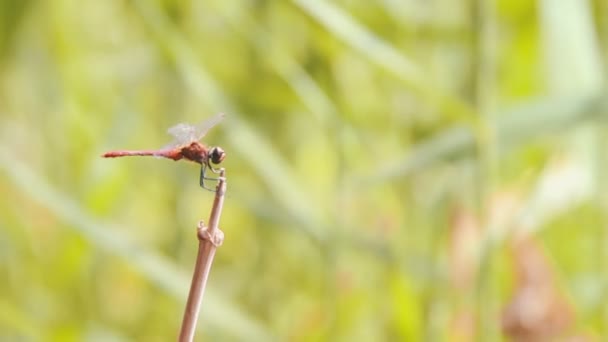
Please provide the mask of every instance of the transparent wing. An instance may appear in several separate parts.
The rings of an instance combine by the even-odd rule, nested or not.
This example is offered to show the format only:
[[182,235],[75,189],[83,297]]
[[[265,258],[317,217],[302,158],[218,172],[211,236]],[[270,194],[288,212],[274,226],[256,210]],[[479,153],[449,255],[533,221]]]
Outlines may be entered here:
[[162,147],[161,150],[170,150],[189,143],[193,141],[195,137],[194,133],[196,129],[193,125],[182,123],[180,123],[170,128],[166,131],[175,138],[168,144]]
[[224,113],[219,113],[205,120],[199,124],[194,127],[193,136],[194,140],[199,140],[203,138],[210,129],[219,123],[224,119]]
[[159,149],[162,151],[172,150],[185,144],[174,140],[173,141],[166,145],[165,145]]
[[223,120],[224,116],[224,113],[219,113],[205,120],[197,125],[196,126],[184,123],[180,123],[168,129],[168,133],[174,137],[174,140],[170,143],[162,148],[162,150],[172,149],[189,143],[193,141],[198,141],[213,127]]
[[170,128],[166,131],[175,138],[175,143],[180,144],[187,143],[197,139],[195,137],[196,127],[192,125],[183,123],[180,123]]

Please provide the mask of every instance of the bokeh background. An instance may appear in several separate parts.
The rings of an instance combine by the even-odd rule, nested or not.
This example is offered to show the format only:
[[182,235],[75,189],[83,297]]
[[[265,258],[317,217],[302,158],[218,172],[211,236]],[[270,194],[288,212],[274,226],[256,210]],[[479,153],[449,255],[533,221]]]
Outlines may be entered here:
[[232,341],[494,341],[498,340],[537,341],[562,339],[602,340],[608,337],[608,126],[606,122],[606,80],[608,61],[608,2],[599,0],[474,0],[290,1],[4,0],[0,2],[0,340],[15,341],[165,341],[177,338],[197,247],[195,232],[198,220],[207,219],[214,195],[198,187],[198,165],[151,158],[102,159],[99,154],[112,149],[158,148],[168,142],[167,128],[179,122],[197,123],[220,111],[227,119],[205,136],[205,142],[227,150],[228,193],[220,226],[227,236],[215,259],[201,313],[197,340]]

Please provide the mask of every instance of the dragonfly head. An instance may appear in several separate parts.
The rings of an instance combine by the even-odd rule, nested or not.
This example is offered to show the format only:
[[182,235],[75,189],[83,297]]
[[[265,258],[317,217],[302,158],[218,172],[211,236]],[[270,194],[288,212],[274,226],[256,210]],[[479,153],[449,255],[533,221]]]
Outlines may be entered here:
[[220,147],[212,147],[209,151],[209,157],[210,161],[214,164],[218,164],[222,162],[225,158],[226,154],[222,148]]

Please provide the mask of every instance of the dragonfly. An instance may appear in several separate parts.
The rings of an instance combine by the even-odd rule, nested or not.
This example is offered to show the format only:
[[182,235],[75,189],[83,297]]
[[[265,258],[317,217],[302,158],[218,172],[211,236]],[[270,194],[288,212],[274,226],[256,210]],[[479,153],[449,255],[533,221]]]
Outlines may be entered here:
[[204,144],[199,141],[206,135],[208,131],[222,121],[224,117],[223,112],[211,117],[196,125],[180,123],[168,129],[167,133],[175,138],[172,142],[158,150],[122,150],[110,151],[101,155],[105,158],[111,158],[131,156],[151,156],[167,158],[177,161],[182,159],[201,164],[200,178],[199,182],[201,187],[210,191],[216,191],[205,186],[205,180],[218,180],[218,178],[207,177],[206,172],[208,169],[217,174],[221,171],[211,164],[218,165],[227,157],[225,152],[220,146],[210,147]]

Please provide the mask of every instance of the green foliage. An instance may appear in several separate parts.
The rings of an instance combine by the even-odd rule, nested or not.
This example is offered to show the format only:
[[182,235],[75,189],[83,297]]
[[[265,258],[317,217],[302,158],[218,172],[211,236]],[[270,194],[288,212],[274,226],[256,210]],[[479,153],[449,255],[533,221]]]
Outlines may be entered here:
[[[221,111],[228,117],[203,140],[227,150],[228,195],[221,223],[227,241],[217,252],[203,306],[198,337],[207,340],[400,340],[459,339],[453,324],[463,311],[484,325],[470,328],[485,341],[498,336],[500,311],[510,299],[516,280],[509,265],[511,239],[522,229],[540,235],[557,275],[556,282],[579,315],[571,330],[587,329],[601,335],[608,324],[608,308],[603,307],[608,279],[608,228],[603,90],[608,19],[606,5],[572,1],[557,6],[554,1],[446,1],[345,1],[297,0],[289,2],[251,1],[11,1],[0,2],[0,278],[0,339],[67,340],[172,340],[177,334],[197,246],[194,233],[197,221],[207,218],[213,195],[198,188],[198,167],[190,163],[141,158],[101,159],[100,154],[111,149],[152,149],[169,142],[165,130],[177,122],[195,123]],[[453,264],[459,228],[454,216],[469,212],[482,237],[470,247],[480,252],[470,265]],[[510,212],[509,205],[494,199],[515,192],[517,210],[503,227],[494,227],[491,211]],[[478,270],[478,279],[462,287],[453,285],[468,266]],[[560,178],[563,164],[580,169],[585,177]],[[543,191],[546,182],[556,191]]]

